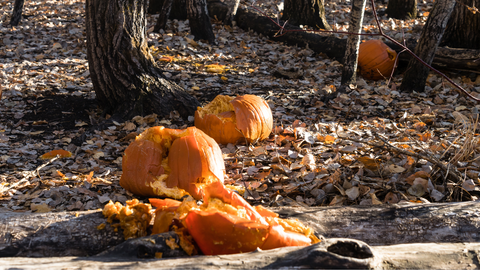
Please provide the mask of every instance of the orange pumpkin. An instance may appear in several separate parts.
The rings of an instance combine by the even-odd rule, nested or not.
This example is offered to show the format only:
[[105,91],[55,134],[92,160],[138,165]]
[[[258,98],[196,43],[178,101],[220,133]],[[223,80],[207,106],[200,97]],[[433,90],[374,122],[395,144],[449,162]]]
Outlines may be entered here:
[[162,126],[148,128],[133,141],[125,151],[122,162],[123,173],[120,180],[120,185],[127,190],[137,195],[153,197],[162,196],[172,197],[177,199],[189,194],[198,199],[202,198],[201,187],[206,184],[219,181],[223,184],[225,168],[221,151],[217,143],[203,132],[195,127],[191,127],[184,130],[167,129]]
[[229,96],[219,95],[203,108],[199,107],[195,113],[195,126],[200,129],[213,138],[219,143],[223,144],[232,143],[237,143],[243,141],[251,142],[268,138],[271,132],[273,125],[273,120],[272,113],[269,106],[266,101],[259,97],[254,95],[249,95],[239,96],[235,98]]
[[360,69],[360,73],[364,78],[374,80],[379,80],[385,78],[389,78],[393,70],[397,53],[380,40],[369,40],[360,44],[358,59],[358,65]]

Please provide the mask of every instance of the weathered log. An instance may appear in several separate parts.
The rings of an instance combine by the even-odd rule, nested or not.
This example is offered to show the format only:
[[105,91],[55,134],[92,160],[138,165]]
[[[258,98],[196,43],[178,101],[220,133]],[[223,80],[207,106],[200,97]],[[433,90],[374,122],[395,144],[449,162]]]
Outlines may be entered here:
[[313,228],[315,232],[327,238],[336,237],[341,237],[357,239],[372,245],[389,245],[405,243],[454,242],[480,242],[480,204],[476,202],[463,202],[461,203],[403,204],[388,206],[367,206],[335,207],[306,209],[285,207],[271,209],[285,218],[296,218]]
[[[268,37],[273,40],[283,42],[290,45],[299,46],[303,47],[307,46],[315,52],[324,54],[331,58],[342,61],[346,48],[346,36],[342,39],[329,34],[319,34],[303,32],[290,32],[281,36],[276,36],[280,29],[269,19],[249,9],[239,8],[237,12],[236,21],[238,26],[245,30],[252,30]],[[454,70],[475,72],[480,73],[480,50],[468,49],[462,49],[443,47],[439,47],[436,52],[432,65],[436,68],[444,70]],[[208,5],[209,13],[211,17],[215,16],[221,20],[225,19],[228,7],[220,1],[209,0]],[[405,52],[400,55],[400,61],[404,63],[408,62],[412,57]],[[407,43],[407,47],[413,51],[416,45],[416,41],[410,39]],[[390,42],[386,42],[387,45],[398,52],[402,50],[400,47]],[[286,23],[285,28],[295,30],[301,30],[300,28]],[[279,23],[283,25],[283,20]]]
[[117,268],[140,269],[255,269],[262,268],[266,269],[291,268],[326,269],[338,268],[345,269],[351,268],[372,269],[479,269],[480,265],[478,259],[480,247],[480,243],[434,244],[412,244],[385,246],[370,247],[360,242],[347,239],[328,239],[325,241],[305,248],[293,247],[231,255],[213,256],[200,256],[172,259],[145,259],[117,258],[105,256],[85,257],[19,258],[0,258],[0,265],[5,268],[26,269],[54,269],[67,268],[108,269]]
[[[385,245],[411,243],[448,242],[480,242],[480,204],[473,202],[463,202],[461,203],[444,203],[426,204],[334,207],[294,208],[290,207],[272,208],[284,218],[296,218],[313,228],[317,234],[329,238],[353,238],[367,243],[371,245]],[[97,226],[106,221],[98,210],[85,212],[28,214],[24,213],[0,213],[0,256],[91,256],[123,242],[123,236],[121,231],[115,232],[113,227],[109,224],[102,230],[98,230]]]
[[102,230],[98,230],[97,226],[107,221],[99,211],[86,211],[82,212],[68,212],[52,213],[30,214],[14,212],[0,212],[0,257],[13,256],[88,256],[97,254],[109,248],[124,242],[123,236],[120,232],[116,232],[114,227],[108,225]]

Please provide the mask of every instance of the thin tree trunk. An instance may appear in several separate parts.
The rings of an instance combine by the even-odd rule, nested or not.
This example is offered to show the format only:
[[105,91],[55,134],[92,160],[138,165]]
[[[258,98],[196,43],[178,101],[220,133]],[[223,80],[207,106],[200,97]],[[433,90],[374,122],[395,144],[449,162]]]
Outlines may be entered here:
[[13,26],[17,26],[21,20],[22,16],[23,8],[24,4],[24,0],[15,0],[14,4],[14,8],[12,14],[11,20],[10,21],[10,25]]
[[[186,4],[186,0],[173,0],[173,3],[171,7],[170,14],[168,17],[170,19],[185,20],[187,19]],[[165,0],[151,0],[149,3],[148,11],[146,11],[150,14],[156,14],[161,12]]]
[[473,8],[480,8],[480,0],[462,0],[461,3],[457,2],[446,28],[443,38],[442,45],[457,48],[461,48],[480,49],[480,12],[474,12]]
[[235,1],[233,6],[229,8],[225,22],[225,23],[230,25],[235,21],[235,17],[237,13],[238,7],[239,9],[240,0],[233,0]]
[[[347,40],[347,44],[345,54],[343,61],[343,68],[342,73],[341,84],[346,86],[356,83],[356,72],[358,61],[358,54],[361,36],[357,35],[349,35]],[[348,31],[352,33],[361,33],[364,15],[364,12],[366,4],[366,0],[353,0],[352,3],[351,19]]]
[[[437,0],[424,27],[418,43],[414,51],[416,55],[428,64],[432,63],[435,53],[444,33],[446,25],[455,5],[456,1],[446,0]],[[411,59],[404,75],[400,89],[407,92],[417,91],[418,92],[423,92],[425,88],[425,85],[430,69],[417,60],[415,59]]]
[[211,44],[215,44],[215,37],[208,13],[206,2],[206,0],[187,0],[187,18],[188,16],[191,32],[191,34],[195,36],[195,40],[207,40]]
[[389,17],[399,19],[413,19],[417,17],[417,0],[389,0],[388,3],[386,11]]
[[175,110],[183,117],[192,116],[199,102],[180,87],[164,78],[161,71],[157,67],[149,51],[146,36],[146,19],[145,15],[146,1],[142,0],[86,0],[86,19],[87,55],[90,73],[96,96],[105,113],[109,113],[124,119],[138,114],[143,115],[154,113],[161,116],[169,116],[171,112]]
[[324,0],[284,0],[284,10],[282,20],[288,20],[289,23],[296,25],[308,25],[313,28],[325,29],[326,30],[332,30],[326,19],[325,14]]
[[161,29],[165,29],[168,18],[169,17],[172,5],[172,4],[174,0],[165,0],[163,3],[160,13],[153,31],[158,33]]

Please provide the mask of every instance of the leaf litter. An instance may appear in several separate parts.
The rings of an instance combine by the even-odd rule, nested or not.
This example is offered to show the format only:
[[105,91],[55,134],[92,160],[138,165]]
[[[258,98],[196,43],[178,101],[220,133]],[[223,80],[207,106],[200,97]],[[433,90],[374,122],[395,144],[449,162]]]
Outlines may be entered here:
[[[175,82],[205,104],[219,94],[230,95],[255,94],[266,99],[274,115],[274,130],[269,139],[250,145],[221,145],[227,171],[226,182],[253,204],[296,207],[469,201],[479,199],[480,156],[478,126],[478,105],[460,95],[437,75],[430,74],[425,93],[402,93],[397,90],[401,82],[401,75],[395,74],[390,84],[385,81],[372,82],[357,76],[357,86],[327,103],[322,100],[322,92],[336,89],[340,85],[341,65],[338,61],[315,54],[308,48],[288,46],[252,32],[213,21],[217,44],[213,45],[194,40],[188,32],[188,21],[169,20],[165,31],[158,33],[149,32],[149,46],[152,54],[169,79]],[[162,120],[155,115],[141,116],[94,131],[89,129],[102,121],[89,75],[85,42],[83,1],[73,0],[61,1],[39,0],[28,2],[24,8],[24,16],[19,26],[11,28],[7,26],[13,7],[11,1],[0,2],[0,79],[3,90],[0,111],[0,206],[9,210],[36,212],[90,210],[102,208],[109,200],[123,203],[135,197],[118,185],[123,151],[136,136],[150,126],[163,125],[169,128],[184,128],[193,125],[193,116],[183,120],[175,113]],[[382,15],[380,19],[386,33],[397,39],[417,37],[434,1],[419,1],[420,17],[415,20],[394,20]],[[335,30],[347,30],[350,2],[336,0],[326,3],[327,19]],[[480,77],[474,73],[449,73],[452,79],[480,96]],[[282,1],[263,1],[259,7],[274,18]],[[376,31],[371,11],[367,8],[364,32]],[[148,17],[148,29],[152,29],[157,15]],[[380,12],[386,7],[379,5]]]

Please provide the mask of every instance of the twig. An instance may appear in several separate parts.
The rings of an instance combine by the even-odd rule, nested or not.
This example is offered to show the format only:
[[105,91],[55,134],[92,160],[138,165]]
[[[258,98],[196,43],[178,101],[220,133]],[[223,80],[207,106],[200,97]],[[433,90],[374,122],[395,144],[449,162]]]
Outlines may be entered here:
[[413,152],[410,152],[396,147],[392,145],[387,141],[379,136],[375,132],[374,135],[375,137],[383,142],[383,144],[374,143],[358,139],[345,137],[339,135],[339,138],[346,140],[348,140],[366,144],[375,147],[388,151],[394,151],[406,155],[414,157],[421,159],[424,159],[430,162],[445,171],[447,176],[450,174],[456,181],[460,182],[462,179],[462,177],[458,175],[451,164],[446,165],[439,161],[425,155]]

